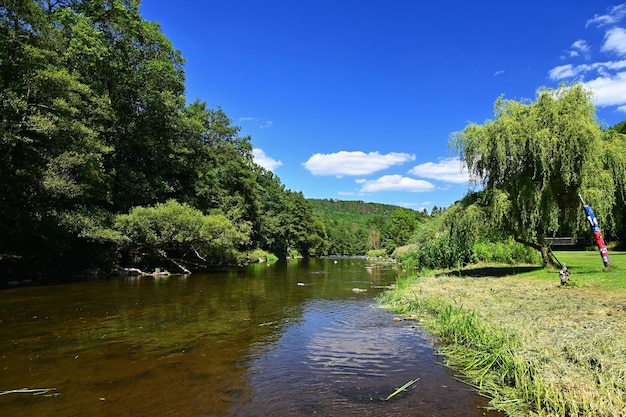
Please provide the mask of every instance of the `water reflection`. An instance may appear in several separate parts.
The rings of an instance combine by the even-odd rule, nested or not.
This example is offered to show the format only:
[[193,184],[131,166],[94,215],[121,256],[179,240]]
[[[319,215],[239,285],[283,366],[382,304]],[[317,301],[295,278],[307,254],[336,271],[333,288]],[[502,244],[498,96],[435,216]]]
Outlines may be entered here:
[[[0,292],[0,391],[21,388],[56,388],[60,397],[39,397],[23,394],[0,395],[1,415],[73,416],[134,416],[177,415],[182,416],[385,415],[406,415],[409,410],[428,410],[429,415],[483,415],[476,407],[485,402],[448,376],[445,369],[435,364],[430,340],[406,323],[393,323],[390,313],[376,307],[373,298],[382,286],[394,281],[394,270],[379,266],[366,267],[365,260],[344,259],[340,260],[314,260],[271,265],[261,264],[186,277],[118,279],[39,287],[12,288]],[[421,378],[411,389],[388,402],[379,401],[409,379]],[[448,413],[453,402],[459,406]]]

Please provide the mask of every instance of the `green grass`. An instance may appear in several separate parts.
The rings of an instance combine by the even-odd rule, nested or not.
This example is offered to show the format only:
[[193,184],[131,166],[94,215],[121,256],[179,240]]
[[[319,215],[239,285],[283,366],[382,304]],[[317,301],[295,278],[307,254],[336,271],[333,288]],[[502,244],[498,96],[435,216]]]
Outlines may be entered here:
[[442,274],[399,281],[395,290],[384,294],[380,301],[402,314],[415,314],[421,316],[423,325],[433,333],[441,344],[441,350],[450,365],[463,371],[471,385],[492,399],[491,406],[514,416],[607,416],[626,415],[626,270],[623,263],[626,259],[625,252],[610,252],[612,264],[606,271],[598,252],[557,252],[558,259],[567,264],[571,274],[572,284],[561,286],[557,269],[546,269],[529,266],[515,267],[496,265],[483,265],[446,275]]

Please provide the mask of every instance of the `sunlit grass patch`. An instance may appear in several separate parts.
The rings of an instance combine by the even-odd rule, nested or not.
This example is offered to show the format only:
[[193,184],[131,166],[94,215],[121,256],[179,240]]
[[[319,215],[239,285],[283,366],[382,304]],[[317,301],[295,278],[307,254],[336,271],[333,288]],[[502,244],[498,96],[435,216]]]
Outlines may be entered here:
[[[441,350],[451,365],[463,371],[470,383],[492,399],[491,405],[513,415],[613,416],[626,414],[626,272],[621,263],[625,253],[612,253],[612,266],[605,270],[598,252],[560,252],[556,255],[571,271],[574,285],[561,286],[557,269],[527,269],[510,275],[500,274],[495,277],[464,273],[448,276],[442,275],[406,280],[394,290],[381,296],[384,303],[402,313],[422,315],[425,326],[437,337],[442,346]],[[483,272],[490,269],[482,265]]]

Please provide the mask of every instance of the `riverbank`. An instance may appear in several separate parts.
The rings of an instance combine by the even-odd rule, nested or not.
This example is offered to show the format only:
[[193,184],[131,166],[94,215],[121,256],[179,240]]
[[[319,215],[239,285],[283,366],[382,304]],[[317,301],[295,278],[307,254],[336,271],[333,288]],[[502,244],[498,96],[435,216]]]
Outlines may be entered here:
[[558,270],[530,267],[485,267],[468,269],[458,273],[406,279],[398,282],[396,288],[382,295],[381,302],[401,315],[416,316],[441,344],[441,351],[449,365],[461,370],[471,384],[491,400],[490,406],[514,416],[607,416],[626,415],[626,287],[626,252],[612,252],[612,265],[606,272],[597,252],[559,252],[556,256],[569,267],[572,283],[560,286]]

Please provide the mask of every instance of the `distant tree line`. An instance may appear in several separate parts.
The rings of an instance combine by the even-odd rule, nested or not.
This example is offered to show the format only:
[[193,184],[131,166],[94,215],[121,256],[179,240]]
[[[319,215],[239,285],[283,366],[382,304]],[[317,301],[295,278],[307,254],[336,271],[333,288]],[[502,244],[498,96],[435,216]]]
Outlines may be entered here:
[[358,201],[349,201],[329,199],[310,199],[314,213],[321,218],[327,232],[328,238],[324,252],[331,255],[364,255],[371,251],[376,251],[380,253],[391,254],[396,247],[407,244],[421,223],[427,220],[427,214],[398,206]]

